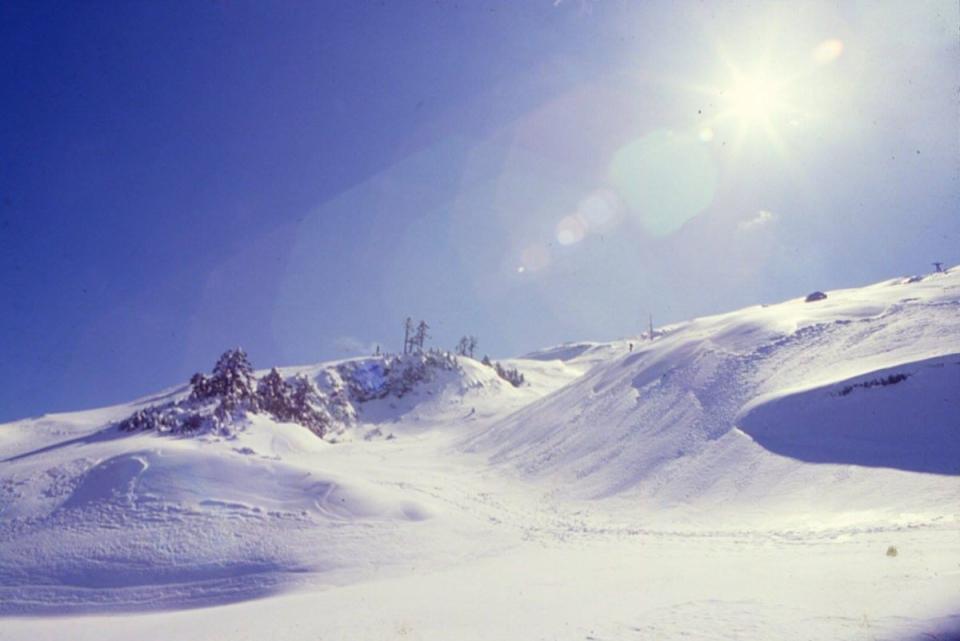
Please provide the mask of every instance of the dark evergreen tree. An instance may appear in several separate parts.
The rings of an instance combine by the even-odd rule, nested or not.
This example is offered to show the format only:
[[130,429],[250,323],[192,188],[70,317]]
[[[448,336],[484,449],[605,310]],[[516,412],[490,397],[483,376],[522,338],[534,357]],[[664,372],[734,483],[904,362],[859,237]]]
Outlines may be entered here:
[[403,321],[403,353],[408,354],[413,351],[414,335],[416,333],[416,329],[413,325],[413,319],[407,316],[407,320]]
[[495,363],[494,368],[498,376],[512,384],[515,387],[520,387],[525,381],[525,376],[515,368],[505,368],[499,363]]
[[133,414],[119,423],[119,428],[124,431],[138,431],[157,430],[159,427],[159,421],[157,416],[157,412],[152,411],[152,408],[138,410]]
[[211,388],[210,379],[207,375],[198,372],[193,375],[190,380],[190,383],[192,387],[190,398],[193,400],[204,400],[212,397],[214,394]]
[[417,326],[415,334],[414,341],[418,351],[423,351],[426,340],[430,337],[428,333],[429,325],[422,319]]
[[285,381],[276,368],[272,368],[270,372],[258,381],[257,390],[259,407],[281,421],[290,421],[292,414],[292,386]]
[[256,383],[253,373],[253,369],[244,350],[240,347],[225,351],[218,360],[213,370],[213,374],[210,380],[210,385],[214,393],[225,398],[240,400],[256,400]]
[[305,426],[318,435],[322,437],[328,432],[333,419],[326,407],[321,393],[313,381],[304,375],[298,375],[292,379],[292,415],[291,420]]
[[414,338],[414,333],[415,331],[413,322],[411,317],[407,317],[404,324],[404,337],[403,354],[407,354],[411,352]]

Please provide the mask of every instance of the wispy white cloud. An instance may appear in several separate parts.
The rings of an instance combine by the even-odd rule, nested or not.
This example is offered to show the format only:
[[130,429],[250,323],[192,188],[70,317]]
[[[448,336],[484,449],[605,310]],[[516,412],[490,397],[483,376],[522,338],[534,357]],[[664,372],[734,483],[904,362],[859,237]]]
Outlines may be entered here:
[[769,224],[777,220],[777,215],[768,210],[760,210],[753,218],[741,221],[738,225],[738,228],[742,231],[750,231]]
[[339,336],[333,342],[335,347],[338,352],[351,355],[372,354],[376,351],[377,343],[371,342],[365,342],[355,337],[349,336]]

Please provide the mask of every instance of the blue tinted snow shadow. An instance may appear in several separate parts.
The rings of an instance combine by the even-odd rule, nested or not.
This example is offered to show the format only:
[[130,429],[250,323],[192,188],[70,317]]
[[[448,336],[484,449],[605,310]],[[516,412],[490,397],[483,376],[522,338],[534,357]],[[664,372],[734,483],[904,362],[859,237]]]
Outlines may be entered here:
[[67,616],[81,614],[96,614],[154,612],[201,608],[225,605],[277,595],[309,582],[306,571],[277,570],[266,566],[233,567],[226,566],[213,573],[224,576],[194,581],[131,585],[123,585],[124,578],[110,577],[108,573],[84,573],[71,577],[78,585],[0,585],[0,617],[15,616]]
[[760,445],[772,452],[807,462],[860,465],[948,475],[960,475],[960,355],[955,354],[905,364],[880,370],[823,386],[788,394],[758,403],[744,412],[738,420],[738,427]]
[[13,462],[41,454],[72,446],[78,446],[115,440],[132,436],[135,433],[121,431],[117,426],[111,424],[96,432],[79,437],[74,438],[61,441],[13,456],[4,459],[0,459],[1,463]]

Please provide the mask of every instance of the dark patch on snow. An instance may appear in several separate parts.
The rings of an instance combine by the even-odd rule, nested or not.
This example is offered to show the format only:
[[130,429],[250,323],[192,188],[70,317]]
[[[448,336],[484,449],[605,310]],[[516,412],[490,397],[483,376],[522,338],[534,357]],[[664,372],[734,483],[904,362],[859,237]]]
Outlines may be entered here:
[[845,396],[850,394],[854,389],[861,388],[865,389],[878,386],[886,386],[899,383],[907,379],[911,375],[902,373],[897,373],[885,377],[873,379],[866,381],[844,386],[838,393],[839,396]]

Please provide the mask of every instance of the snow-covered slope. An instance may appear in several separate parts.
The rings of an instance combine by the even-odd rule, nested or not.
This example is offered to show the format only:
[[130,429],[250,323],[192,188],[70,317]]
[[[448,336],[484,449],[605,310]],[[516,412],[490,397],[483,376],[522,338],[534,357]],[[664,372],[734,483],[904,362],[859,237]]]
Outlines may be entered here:
[[[252,414],[230,432],[166,434],[120,431],[116,422],[137,409],[187,398],[188,388],[180,387],[133,403],[96,411],[48,416],[0,425],[0,613],[82,611],[104,607],[117,610],[211,604],[266,594],[311,575],[322,575],[325,582],[336,581],[343,570],[358,574],[416,556],[415,537],[424,537],[423,528],[404,527],[433,518],[436,502],[419,492],[404,491],[393,479],[384,482],[368,459],[358,470],[349,462],[351,446],[379,461],[404,448],[395,442],[416,439],[416,435],[468,425],[522,406],[570,374],[564,365],[542,365],[531,373],[531,384],[519,390],[476,361],[463,358],[458,370],[437,370],[407,393],[358,403],[360,423],[337,436],[338,444],[325,441],[301,425],[278,422],[263,414]],[[318,380],[339,363],[284,369],[284,375],[302,374]],[[447,545],[438,539],[434,552]]]
[[[918,282],[900,278],[865,288],[830,292],[826,300],[807,303],[799,299],[696,320],[667,328],[663,335],[597,365],[582,378],[497,423],[467,442],[472,450],[491,453],[493,462],[510,464],[528,478],[545,480],[565,494],[583,497],[626,496],[658,511],[692,507],[701,517],[735,513],[739,522],[750,512],[767,519],[772,511],[803,518],[811,511],[848,514],[856,509],[937,514],[960,502],[960,274],[933,274]],[[581,357],[590,350],[565,350],[565,356]]]
[[[960,373],[960,270],[829,293],[827,300],[760,306],[663,328],[648,336],[611,342],[566,344],[502,362],[523,372],[527,382],[517,389],[472,358],[436,372],[407,391],[356,400],[356,422],[326,441],[301,425],[250,413],[233,431],[179,434],[119,431],[117,422],[139,409],[185,399],[190,389],[184,385],[125,405],[87,412],[53,415],[0,425],[0,618],[0,639],[78,638],[529,639],[796,638],[825,639],[910,638],[960,625]],[[301,374],[321,383],[330,372],[379,371],[376,358],[281,369],[284,377]]]

